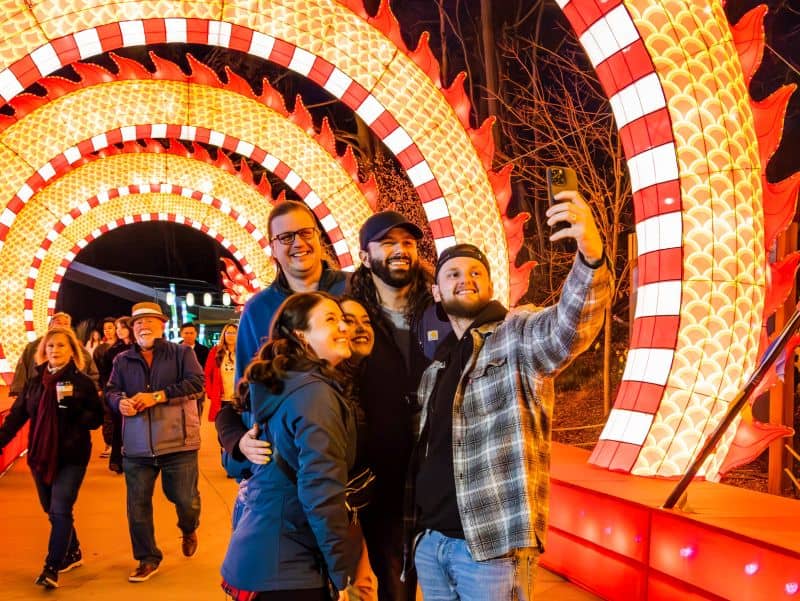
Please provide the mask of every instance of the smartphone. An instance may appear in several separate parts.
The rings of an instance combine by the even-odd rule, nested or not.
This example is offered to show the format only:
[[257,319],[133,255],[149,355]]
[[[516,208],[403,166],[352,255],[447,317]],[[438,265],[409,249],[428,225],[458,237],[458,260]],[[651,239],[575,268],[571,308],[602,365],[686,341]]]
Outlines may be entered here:
[[570,167],[560,166],[551,166],[546,169],[546,175],[548,191],[548,200],[550,204],[556,203],[554,197],[559,193],[566,190],[577,190],[578,185],[576,171]]
[[[577,176],[575,170],[569,167],[561,166],[551,166],[546,169],[546,175],[548,194],[548,204],[552,205],[558,202],[554,199],[555,195],[565,190],[577,190]],[[551,227],[554,232],[570,227],[570,223],[560,222]]]

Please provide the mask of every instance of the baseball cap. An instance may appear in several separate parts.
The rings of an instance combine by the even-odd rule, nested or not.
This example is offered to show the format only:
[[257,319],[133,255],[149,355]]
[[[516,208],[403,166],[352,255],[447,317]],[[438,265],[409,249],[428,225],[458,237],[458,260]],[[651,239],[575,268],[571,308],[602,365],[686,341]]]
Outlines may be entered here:
[[394,228],[400,227],[407,231],[418,240],[423,237],[423,232],[418,226],[408,220],[399,213],[392,211],[381,211],[370,216],[364,223],[360,229],[359,234],[360,244],[361,250],[366,250],[369,243],[379,240],[385,236],[387,232]]
[[482,263],[486,268],[488,273],[491,274],[491,271],[488,260],[484,254],[477,246],[466,243],[462,243],[444,249],[438,258],[435,270],[434,281],[438,278],[438,273],[447,261],[459,257],[466,257],[475,259]]

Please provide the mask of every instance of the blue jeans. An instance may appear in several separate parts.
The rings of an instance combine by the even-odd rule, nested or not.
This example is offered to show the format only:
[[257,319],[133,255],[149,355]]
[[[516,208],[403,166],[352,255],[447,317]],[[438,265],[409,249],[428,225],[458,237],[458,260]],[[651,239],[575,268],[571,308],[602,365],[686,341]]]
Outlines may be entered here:
[[484,561],[474,561],[465,540],[448,537],[435,530],[426,530],[421,536],[416,546],[415,561],[418,579],[425,601],[485,601],[489,599],[496,601],[527,601],[533,598],[533,588],[538,552],[534,549],[518,549],[511,555]]
[[64,465],[58,469],[52,484],[45,484],[37,474],[33,473],[33,477],[37,490],[41,506],[48,515],[51,526],[48,548],[48,553],[45,561],[46,565],[56,570],[60,568],[67,553],[77,551],[80,545],[74,526],[73,509],[81,485],[86,472],[86,466],[72,465]]
[[140,561],[158,565],[164,556],[156,544],[154,529],[152,500],[156,479],[160,472],[163,491],[168,500],[175,504],[178,518],[178,527],[185,536],[196,530],[199,524],[200,508],[200,498],[198,488],[198,451],[185,451],[153,457],[123,457],[123,463],[127,492],[127,511],[130,535],[135,559]]

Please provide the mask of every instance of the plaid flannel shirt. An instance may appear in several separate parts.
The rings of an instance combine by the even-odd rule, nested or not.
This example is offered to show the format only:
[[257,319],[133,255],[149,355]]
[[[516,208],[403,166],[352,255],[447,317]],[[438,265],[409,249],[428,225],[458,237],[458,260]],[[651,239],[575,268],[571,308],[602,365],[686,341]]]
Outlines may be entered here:
[[[610,301],[611,277],[606,265],[593,269],[577,258],[557,304],[538,312],[521,311],[508,315],[504,321],[486,324],[473,330],[474,349],[459,382],[454,400],[452,443],[457,501],[466,541],[474,559],[480,561],[505,555],[519,548],[543,548],[548,512],[551,423],[554,398],[553,377],[591,344],[602,324],[605,309]],[[419,397],[423,402],[420,432],[424,428],[431,394],[442,362],[433,362],[420,380]]]

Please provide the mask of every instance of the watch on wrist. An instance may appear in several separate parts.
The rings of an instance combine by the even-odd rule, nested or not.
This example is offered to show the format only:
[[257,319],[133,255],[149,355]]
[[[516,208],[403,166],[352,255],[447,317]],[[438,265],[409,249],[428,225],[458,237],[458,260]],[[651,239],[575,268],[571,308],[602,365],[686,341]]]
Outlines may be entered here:
[[153,395],[154,399],[157,403],[162,403],[164,399],[164,395],[160,392],[155,392]]

